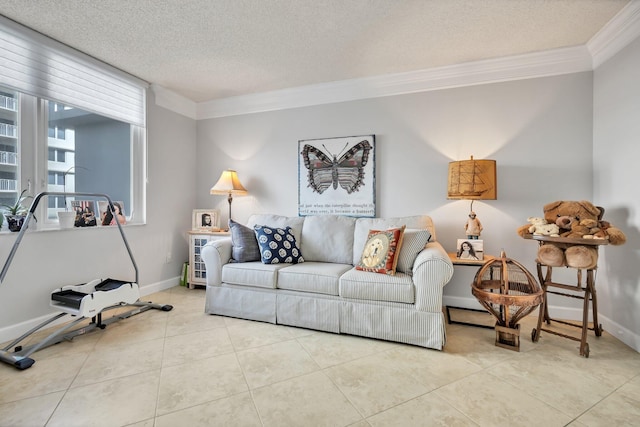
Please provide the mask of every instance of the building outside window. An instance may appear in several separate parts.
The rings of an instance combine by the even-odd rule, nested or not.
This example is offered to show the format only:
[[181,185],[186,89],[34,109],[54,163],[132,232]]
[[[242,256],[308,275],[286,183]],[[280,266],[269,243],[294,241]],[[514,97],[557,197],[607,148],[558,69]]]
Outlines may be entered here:
[[18,109],[17,94],[5,88],[0,87],[0,205],[10,204],[14,201],[18,194],[18,165],[17,161],[18,143],[17,133]]

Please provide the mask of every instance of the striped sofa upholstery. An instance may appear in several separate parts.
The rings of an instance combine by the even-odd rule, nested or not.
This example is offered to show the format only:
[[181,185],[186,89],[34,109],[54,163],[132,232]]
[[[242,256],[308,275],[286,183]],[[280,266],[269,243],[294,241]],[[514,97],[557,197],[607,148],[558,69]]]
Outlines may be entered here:
[[[306,262],[295,264],[264,265],[260,261],[230,264],[232,239],[213,240],[203,247],[201,253],[207,272],[207,283],[205,312],[213,314],[401,342],[441,350],[445,342],[445,332],[442,299],[443,288],[452,277],[453,267],[447,254],[436,238],[436,232],[431,218],[427,215],[393,218],[358,218],[328,215],[323,216],[291,217],[264,214],[251,216],[246,226],[263,225],[274,227],[290,226]],[[393,276],[356,270],[369,230],[382,230],[405,225],[407,247],[405,259],[398,263],[405,266]],[[411,235],[427,229],[432,237],[427,245],[415,247]]]

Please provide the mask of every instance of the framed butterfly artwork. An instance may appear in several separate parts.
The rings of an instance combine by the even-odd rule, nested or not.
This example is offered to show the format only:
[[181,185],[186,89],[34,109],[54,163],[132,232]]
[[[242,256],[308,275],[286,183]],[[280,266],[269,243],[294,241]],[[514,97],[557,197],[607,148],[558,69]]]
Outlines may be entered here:
[[359,217],[376,217],[375,196],[376,192],[375,169],[375,135],[370,135],[358,136],[302,140],[298,140],[298,174],[299,216],[332,214]]

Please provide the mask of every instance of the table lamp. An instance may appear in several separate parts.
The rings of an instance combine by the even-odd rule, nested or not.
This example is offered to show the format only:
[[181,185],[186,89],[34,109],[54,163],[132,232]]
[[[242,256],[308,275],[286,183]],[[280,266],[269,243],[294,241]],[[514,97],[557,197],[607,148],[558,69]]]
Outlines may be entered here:
[[458,199],[471,200],[471,204],[468,223],[465,227],[467,231],[467,238],[478,238],[482,227],[473,210],[473,200],[497,200],[496,160],[475,160],[472,155],[470,160],[454,161],[449,163],[448,174],[448,199]]
[[228,169],[222,172],[221,176],[214,186],[210,189],[210,194],[215,195],[228,195],[229,213],[229,220],[231,220],[231,207],[233,195],[248,195],[247,191],[240,182],[236,171]]

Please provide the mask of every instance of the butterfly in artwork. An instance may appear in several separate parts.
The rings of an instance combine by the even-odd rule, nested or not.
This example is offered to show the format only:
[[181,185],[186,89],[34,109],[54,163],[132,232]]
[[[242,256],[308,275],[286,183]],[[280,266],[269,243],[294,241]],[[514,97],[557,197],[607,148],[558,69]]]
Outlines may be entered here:
[[358,191],[364,180],[364,168],[368,161],[370,151],[372,147],[367,140],[363,140],[352,147],[338,159],[336,155],[331,154],[327,148],[323,146],[332,157],[328,156],[319,149],[309,144],[305,144],[301,153],[304,160],[304,164],[308,171],[308,186],[312,188],[314,192],[321,194],[332,185],[335,190],[339,185],[350,194],[356,191]]

